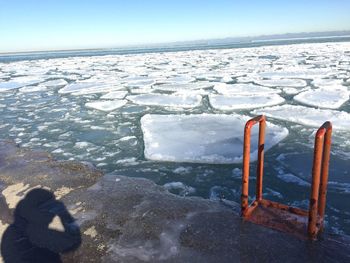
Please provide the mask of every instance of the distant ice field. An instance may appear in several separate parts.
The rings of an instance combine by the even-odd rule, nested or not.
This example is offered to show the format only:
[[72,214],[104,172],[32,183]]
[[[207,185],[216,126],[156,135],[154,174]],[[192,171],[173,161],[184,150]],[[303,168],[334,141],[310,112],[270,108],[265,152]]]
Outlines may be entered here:
[[[327,231],[350,235],[350,210],[347,204],[350,197],[350,42],[263,46],[250,48],[201,50],[96,56],[53,58],[0,63],[0,139],[13,139],[22,146],[49,151],[56,159],[87,161],[106,172],[151,179],[173,193],[183,195],[197,195],[207,198],[240,201],[242,163],[243,131],[245,122],[250,118],[260,114],[267,115],[264,191],[265,198],[307,209],[310,187],[314,138],[317,128],[327,121],[333,122],[333,130],[327,211]],[[255,184],[256,147],[257,135],[255,126],[252,136],[251,157],[252,163],[250,186]]]

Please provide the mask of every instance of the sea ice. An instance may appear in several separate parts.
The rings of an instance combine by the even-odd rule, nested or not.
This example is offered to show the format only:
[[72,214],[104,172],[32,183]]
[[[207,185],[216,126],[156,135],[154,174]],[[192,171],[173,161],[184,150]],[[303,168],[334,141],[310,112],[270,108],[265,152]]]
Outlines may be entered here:
[[[238,115],[214,115],[210,114],[188,115],[153,115],[147,114],[141,118],[141,125],[144,136],[145,150],[144,152],[147,159],[162,161],[202,163],[242,163],[243,135],[245,123],[250,117]],[[288,130],[279,126],[267,122],[266,139],[266,144],[265,149],[267,150],[285,138],[288,134]],[[251,160],[255,161],[257,157],[257,145],[252,144],[251,153]],[[256,141],[258,134],[257,126],[252,129],[252,141]]]
[[0,92],[6,91],[14,89],[17,89],[21,87],[32,85],[36,84],[42,81],[42,79],[40,79],[33,77],[16,77],[18,78],[14,78],[7,82],[0,82]]
[[245,95],[264,94],[268,94],[279,93],[282,91],[279,89],[274,89],[256,85],[252,84],[241,84],[243,83],[237,84],[231,84],[219,83],[214,86],[215,90],[219,93],[227,95]]
[[139,87],[148,86],[155,84],[157,82],[153,79],[141,79],[143,80],[138,80],[127,82],[124,84],[128,87],[139,88]]
[[288,94],[289,95],[294,95],[299,93],[303,91],[305,91],[309,89],[309,87],[303,88],[298,88],[286,87],[282,89],[284,93]]
[[187,84],[196,80],[196,79],[190,76],[184,75],[176,75],[178,76],[173,76],[168,78],[164,81],[161,83],[178,84]]
[[172,91],[182,91],[195,90],[209,88],[214,86],[215,85],[211,82],[201,81],[200,82],[196,82],[181,84],[176,83],[174,84],[168,84],[158,85],[154,85],[153,88],[157,90]]
[[326,121],[331,121],[334,129],[343,130],[350,130],[350,114],[344,111],[340,111],[323,109],[317,109],[308,107],[292,105],[283,105],[267,108],[257,109],[252,111],[252,114],[264,114],[267,116],[274,118],[288,121],[314,127],[319,127]]
[[110,92],[102,96],[101,95],[101,99],[122,99],[126,96],[128,92],[126,91],[122,91],[122,90],[120,91],[116,91]]
[[39,84],[41,85],[35,86],[26,86],[19,89],[19,91],[23,93],[30,92],[44,91],[47,90],[47,87],[43,85]]
[[337,109],[349,99],[349,92],[346,87],[342,86],[334,86],[326,88],[320,88],[315,90],[311,90],[305,91],[295,96],[294,100],[304,104],[321,108]]
[[8,82],[1,82],[0,85],[0,92],[6,91],[19,88],[24,86],[23,84],[18,82],[12,81]]
[[268,106],[276,105],[284,102],[283,98],[277,94],[266,94],[268,95],[263,95],[243,96],[239,95],[235,96],[217,95],[209,95],[210,104],[216,109],[221,110],[233,110],[246,109],[250,109]]
[[293,183],[297,184],[301,186],[310,186],[310,183],[309,183],[302,179],[290,173],[286,173],[288,174],[277,174],[277,177],[285,182],[289,183]]
[[161,106],[169,107],[186,108],[191,108],[199,106],[201,102],[202,97],[198,95],[181,95],[183,96],[177,95],[154,94],[141,94],[143,95],[138,95],[128,96],[127,99],[128,99],[135,103],[140,105]]
[[112,111],[125,105],[128,102],[125,100],[110,100],[108,101],[99,101],[89,102],[85,104],[86,107],[95,109],[107,112]]
[[307,84],[305,80],[299,79],[263,79],[261,80],[255,80],[256,83],[263,86],[274,87],[280,86],[287,87],[305,87]]
[[91,81],[77,81],[77,82],[69,84],[63,88],[58,91],[59,93],[64,94],[70,93],[73,95],[81,95],[99,93],[111,92],[112,91],[123,89],[125,87],[115,85],[115,83],[110,83]]
[[343,82],[343,80],[341,79],[326,79],[316,78],[311,82],[314,86],[319,87],[337,86],[341,85]]
[[47,87],[49,87],[64,86],[68,84],[68,82],[66,80],[62,79],[56,79],[54,80],[50,80],[43,83],[41,84],[44,85]]

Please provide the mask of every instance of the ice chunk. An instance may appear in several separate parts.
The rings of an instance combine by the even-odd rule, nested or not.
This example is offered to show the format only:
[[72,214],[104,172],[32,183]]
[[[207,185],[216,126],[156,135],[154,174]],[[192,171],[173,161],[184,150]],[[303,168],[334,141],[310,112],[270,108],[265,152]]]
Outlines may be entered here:
[[137,95],[129,96],[126,98],[137,104],[143,105],[160,106],[173,107],[186,108],[190,108],[199,106],[201,102],[202,97],[198,95],[175,95],[155,94],[144,94],[140,95]]
[[99,101],[89,102],[85,104],[86,107],[95,109],[107,112],[112,111],[125,105],[128,102],[125,100],[111,100],[109,101]]
[[292,174],[288,173],[286,174],[277,174],[277,177],[284,181],[288,183],[293,183],[297,184],[301,186],[310,186],[310,183],[309,183],[302,179]]
[[342,84],[344,82],[340,79],[322,79],[316,78],[318,79],[315,79],[311,82],[314,86],[319,87],[335,86],[335,85],[337,86]]
[[211,82],[207,82],[203,81],[201,82],[196,82],[181,84],[177,83],[173,84],[169,84],[157,85],[153,86],[154,89],[168,91],[181,91],[196,90],[208,88],[212,87],[215,85]]
[[43,80],[38,78],[27,76],[29,77],[18,77],[11,80],[7,82],[0,82],[0,92],[5,91],[11,90],[13,89],[17,89],[21,87],[37,84]]
[[23,84],[18,82],[12,81],[8,82],[1,82],[0,85],[0,92],[6,91],[19,88],[24,86]]
[[308,126],[317,127],[321,126],[325,121],[331,121],[334,129],[345,130],[350,130],[350,114],[346,112],[342,111],[331,110],[323,109],[317,109],[308,107],[292,105],[283,105],[281,106],[276,106],[269,108],[258,109],[251,112],[254,114],[264,114],[267,116],[274,118],[293,122],[301,124]]
[[68,82],[66,80],[62,79],[58,79],[54,80],[50,80],[43,83],[41,84],[46,86],[49,87],[64,86],[68,84]]
[[[208,163],[242,163],[243,135],[245,123],[250,117],[238,115],[216,115],[210,114],[188,115],[153,115],[147,114],[141,118],[141,125],[144,136],[145,150],[145,157],[152,160],[179,162]],[[285,138],[288,134],[288,130],[279,126],[268,123],[266,133],[266,150],[270,148]],[[257,146],[252,143],[251,157],[252,161],[256,160]],[[256,141],[258,134],[258,128],[254,127],[252,131],[252,141]]]
[[44,91],[47,90],[47,87],[43,85],[39,85],[37,86],[26,86],[22,88],[19,89],[19,91],[23,93],[30,92]]
[[236,96],[214,95],[209,95],[210,104],[216,109],[223,110],[251,109],[267,106],[277,105],[284,102],[283,98],[277,94],[269,94],[265,95],[245,96],[239,96],[241,95]]
[[218,93],[230,95],[243,95],[264,94],[268,94],[279,93],[282,91],[279,89],[274,89],[256,85],[252,84],[231,84],[231,85],[223,83],[219,83],[214,86],[214,88]]
[[61,89],[58,92],[62,94],[73,93],[88,93],[92,92],[96,93],[100,92],[104,92],[109,87],[104,83],[92,82],[80,81],[82,82],[78,82],[72,83]]
[[289,95],[294,95],[299,93],[303,91],[309,90],[309,87],[307,87],[302,89],[298,88],[286,87],[282,89],[284,93],[285,93]]
[[289,87],[305,87],[307,84],[305,80],[299,79],[263,79],[261,80],[255,80],[256,83],[263,86],[274,87],[280,86]]
[[190,96],[201,95],[203,96],[208,95],[214,92],[211,90],[207,90],[199,89],[197,90],[180,90],[172,94],[172,95],[185,96]]
[[119,90],[125,88],[123,86],[117,85],[118,83],[111,82],[95,81],[90,80],[88,81],[78,81],[74,83],[69,84],[63,88],[58,91],[59,93],[63,94],[67,94],[71,93],[73,95],[81,95],[98,93],[102,93],[114,91]]
[[128,87],[134,87],[136,88],[145,86],[149,86],[154,84],[157,82],[153,79],[145,79],[141,80],[138,80],[127,82],[124,84]]
[[314,106],[322,108],[336,109],[338,108],[349,99],[349,93],[346,87],[342,86],[332,86],[334,87],[315,89],[317,90],[309,90],[301,93],[295,96],[294,99],[295,100],[302,103],[307,105]]
[[110,92],[102,96],[101,95],[101,99],[122,99],[126,96],[128,92],[126,91],[113,91],[115,92]]
[[179,75],[171,77],[167,78],[164,82],[163,80],[162,83],[177,84],[186,84],[195,81],[196,79],[190,76],[184,75]]

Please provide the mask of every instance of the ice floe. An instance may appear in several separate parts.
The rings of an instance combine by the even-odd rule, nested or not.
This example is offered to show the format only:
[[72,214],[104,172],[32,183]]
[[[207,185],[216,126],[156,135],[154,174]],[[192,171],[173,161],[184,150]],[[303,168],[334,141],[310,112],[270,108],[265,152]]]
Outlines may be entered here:
[[123,90],[119,91],[116,91],[110,92],[102,96],[101,95],[101,99],[121,99],[125,98],[125,96],[129,93],[126,91],[122,91]]
[[5,91],[11,90],[13,89],[17,89],[21,87],[32,85],[42,82],[43,80],[38,78],[32,77],[16,77],[18,78],[14,78],[7,82],[0,82],[0,92]]
[[0,85],[0,92],[6,91],[19,88],[25,86],[25,84],[13,81],[9,81],[11,82],[1,82]]
[[315,79],[311,82],[314,86],[318,87],[322,87],[337,86],[342,84],[343,82],[343,80],[341,79],[328,79],[319,78]]
[[[153,115],[147,114],[141,118],[141,124],[144,137],[145,149],[144,153],[146,158],[152,160],[178,162],[209,163],[242,163],[243,135],[245,122],[250,118],[239,115],[215,115],[209,114],[187,115]],[[285,138],[288,134],[288,129],[269,123],[266,134],[266,150],[267,150]],[[257,149],[255,145],[252,145],[251,156],[252,161],[256,160]],[[252,141],[256,140],[258,135],[258,130],[255,126],[252,131]]]
[[214,83],[210,82],[200,81],[202,82],[196,82],[180,84],[179,83],[173,84],[167,84],[157,85],[153,86],[154,89],[168,91],[182,91],[197,90],[202,89],[209,88],[214,86]]
[[307,84],[305,80],[299,79],[263,79],[261,80],[255,80],[256,83],[263,86],[274,87],[282,86],[283,87],[305,87]]
[[300,93],[294,97],[294,100],[304,104],[321,108],[337,109],[349,99],[349,92],[347,88],[343,86],[333,86],[326,88],[321,88],[314,90],[310,90]]
[[28,92],[34,92],[43,91],[47,90],[47,87],[43,85],[39,85],[37,86],[26,86],[19,89],[19,91],[23,93]]
[[233,110],[246,109],[250,109],[269,106],[280,104],[284,102],[283,98],[277,94],[269,94],[265,95],[243,96],[239,95],[235,96],[215,95],[209,95],[210,104],[211,104],[213,108],[220,110]]
[[131,100],[133,103],[141,105],[160,106],[179,108],[191,108],[199,106],[201,102],[202,97],[199,95],[175,95],[155,94],[144,94],[140,95],[136,95],[128,96],[127,99]]
[[178,76],[173,76],[166,79],[167,80],[162,81],[162,83],[175,84],[187,84],[196,80],[196,79],[190,76],[186,75],[176,75]]
[[279,89],[274,89],[256,85],[252,84],[231,84],[219,83],[214,86],[215,90],[219,93],[227,95],[245,95],[264,94],[268,94],[279,93],[282,91]]
[[302,179],[292,174],[288,173],[286,174],[277,174],[277,177],[285,182],[289,183],[293,183],[302,186],[310,186],[310,183],[309,183]]
[[282,89],[284,93],[285,93],[289,95],[294,95],[304,91],[309,90],[309,87],[301,88],[286,87]]
[[252,114],[264,114],[267,116],[274,118],[288,121],[301,124],[308,126],[317,127],[321,126],[325,121],[331,121],[334,129],[341,130],[350,130],[350,114],[344,111],[340,111],[324,109],[317,109],[308,107],[293,105],[283,105],[267,108],[257,109],[252,111]]
[[66,80],[62,79],[57,79],[55,80],[50,80],[43,83],[41,84],[46,86],[48,87],[51,87],[64,86],[68,84],[68,82]]
[[85,104],[86,107],[99,110],[102,111],[108,112],[120,108],[126,104],[127,102],[127,100],[110,100],[106,101],[99,101],[89,102]]
[[94,82],[80,81],[82,82],[78,82],[72,83],[66,86],[58,91],[60,94],[65,94],[74,93],[79,94],[77,93],[84,94],[104,92],[105,92],[109,91],[110,87],[108,87],[108,85],[104,83]]

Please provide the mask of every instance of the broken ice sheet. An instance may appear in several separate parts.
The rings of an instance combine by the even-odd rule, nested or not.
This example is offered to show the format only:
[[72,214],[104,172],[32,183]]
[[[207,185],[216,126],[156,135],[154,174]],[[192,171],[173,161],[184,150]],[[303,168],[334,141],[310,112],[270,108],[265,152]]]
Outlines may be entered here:
[[350,130],[350,114],[344,111],[340,111],[324,109],[317,109],[308,107],[292,105],[283,105],[266,108],[257,109],[250,112],[253,114],[265,114],[266,116],[274,118],[292,122],[314,127],[319,127],[326,121],[331,121],[334,129],[341,130]]
[[116,91],[110,92],[102,96],[101,95],[101,99],[122,99],[126,96],[128,92],[127,91],[119,90],[121,91]]
[[[144,137],[145,149],[144,153],[146,158],[152,160],[178,162],[207,163],[221,164],[226,163],[238,163],[242,162],[243,137],[244,126],[249,117],[238,115],[203,114],[193,115],[157,115],[147,114],[141,118],[141,124]],[[267,150],[285,138],[289,134],[287,129],[267,122],[266,137],[266,144],[265,149]],[[257,153],[257,145],[252,144],[251,153],[251,160],[255,162]],[[252,129],[252,141],[256,141],[258,136],[258,130],[257,126]]]
[[214,86],[215,90],[219,93],[226,95],[243,95],[264,94],[269,94],[280,93],[281,91],[282,90],[276,88],[274,89],[256,85],[252,84],[245,84],[241,83],[237,84],[231,84],[219,83]]
[[53,80],[49,80],[41,84],[44,85],[47,87],[49,87],[64,86],[68,84],[68,82],[66,80],[62,79],[57,79]]
[[39,78],[27,76],[28,77],[18,77],[14,78],[7,82],[0,82],[0,92],[6,91],[14,89],[17,89],[21,87],[32,85],[36,84],[43,81],[41,78]]
[[263,86],[272,87],[282,86],[285,87],[305,87],[307,84],[305,80],[299,79],[264,79],[262,80],[255,80],[256,83]]
[[216,109],[221,110],[233,110],[246,109],[250,109],[268,106],[276,105],[284,102],[283,98],[277,94],[268,94],[266,95],[240,96],[240,95],[235,96],[215,95],[209,95],[210,104]]
[[294,100],[307,105],[314,106],[321,108],[337,109],[343,105],[349,98],[349,93],[346,87],[342,86],[333,86],[326,88],[320,88],[315,90],[311,90],[305,91],[295,96]]
[[179,91],[198,90],[212,87],[215,85],[211,82],[203,81],[199,82],[194,82],[183,84],[180,83],[170,84],[154,85],[153,88],[157,90],[172,91]]
[[199,106],[201,102],[202,97],[199,95],[175,95],[155,94],[144,94],[140,95],[136,95],[126,97],[136,104],[142,105],[159,106],[171,107],[180,108],[191,108]]

